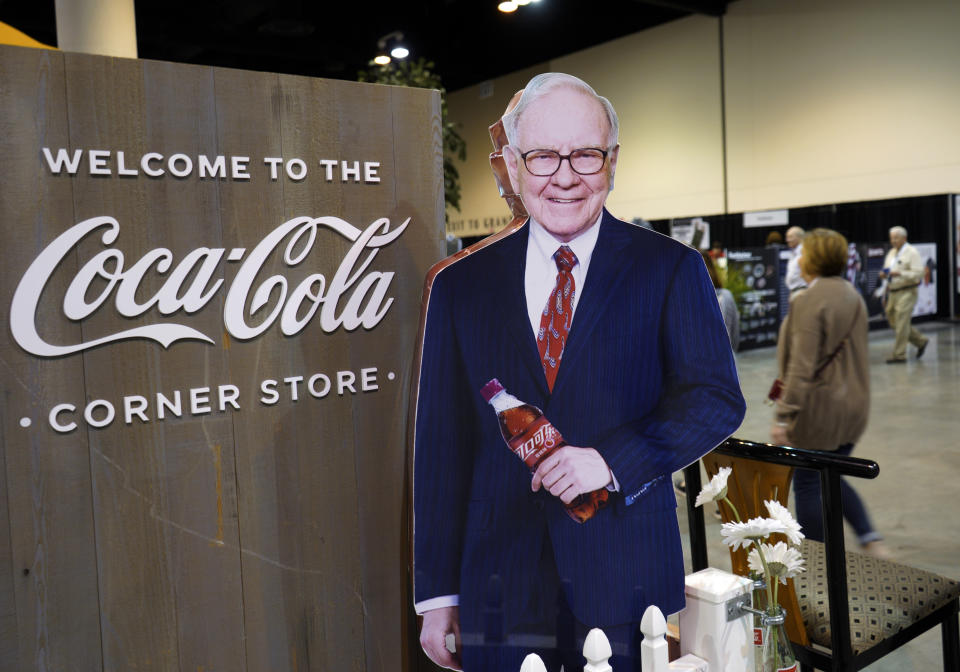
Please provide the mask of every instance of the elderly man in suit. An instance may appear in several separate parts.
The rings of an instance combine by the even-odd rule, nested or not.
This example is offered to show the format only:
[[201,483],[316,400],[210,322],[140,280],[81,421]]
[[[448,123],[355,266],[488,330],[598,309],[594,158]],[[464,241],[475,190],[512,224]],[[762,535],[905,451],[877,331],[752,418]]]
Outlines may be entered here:
[[[517,670],[525,654],[537,651],[551,670],[575,670],[584,664],[578,650],[589,627],[603,627],[612,641],[617,672],[634,669],[636,627],[647,605],[657,604],[665,614],[678,611],[684,604],[684,572],[671,475],[713,448],[737,429],[745,412],[733,358],[713,288],[698,252],[655,232],[617,220],[604,209],[619,155],[617,118],[612,106],[581,79],[550,72],[533,78],[504,120],[509,144],[504,150],[509,173],[530,217],[520,229],[444,268],[434,279],[427,307],[416,414],[414,494],[414,602],[423,619],[420,644],[436,664],[469,672]],[[496,415],[479,392],[495,376],[515,397],[542,409],[569,444],[546,459],[533,474],[504,444]],[[610,491],[611,504],[580,525],[564,513],[564,503],[601,487]],[[458,642],[454,653],[444,643],[451,632]]]
[[892,355],[886,360],[887,364],[906,363],[907,342],[917,347],[916,355],[917,359],[922,357],[930,340],[911,325],[913,311],[918,299],[918,289],[926,269],[917,249],[907,242],[907,230],[901,226],[894,226],[889,231],[891,247],[884,260],[884,268],[877,276],[882,279],[889,278],[885,306],[886,318],[896,334]]

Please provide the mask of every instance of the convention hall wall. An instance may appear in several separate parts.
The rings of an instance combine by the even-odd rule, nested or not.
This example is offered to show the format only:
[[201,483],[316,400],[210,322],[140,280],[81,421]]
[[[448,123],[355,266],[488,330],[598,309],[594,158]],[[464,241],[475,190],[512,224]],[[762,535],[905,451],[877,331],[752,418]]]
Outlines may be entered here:
[[508,218],[489,171],[487,126],[498,117],[510,96],[535,73],[552,70],[568,72],[584,78],[613,102],[621,118],[621,149],[616,186],[607,204],[618,217],[651,219],[783,208],[960,191],[960,139],[955,120],[960,104],[960,41],[960,4],[952,0],[919,0],[909,3],[878,0],[739,0],[730,4],[723,20],[695,15],[449,94],[449,110],[468,142],[468,160],[462,168],[462,212],[450,211],[450,231],[459,235],[477,235],[498,229]]

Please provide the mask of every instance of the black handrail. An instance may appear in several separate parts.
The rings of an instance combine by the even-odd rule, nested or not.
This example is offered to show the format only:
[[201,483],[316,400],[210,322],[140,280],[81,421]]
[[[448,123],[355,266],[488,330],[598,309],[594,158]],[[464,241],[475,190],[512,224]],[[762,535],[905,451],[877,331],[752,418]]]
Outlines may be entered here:
[[[794,467],[814,469],[821,472],[822,494],[824,500],[839,501],[834,488],[839,488],[839,481],[826,483],[828,473],[871,479],[876,478],[879,473],[879,466],[873,461],[825,452],[754,442],[731,437],[714,450],[720,454],[753,459]],[[690,546],[693,572],[708,567],[707,552],[702,508],[694,507],[694,500],[702,485],[698,461],[684,469],[684,478],[687,490],[686,504],[690,529]],[[826,509],[834,508],[827,504]]]
[[823,451],[815,451],[799,448],[752,442],[731,437],[714,450],[718,453],[736,457],[750,458],[793,467],[819,470],[832,469],[838,474],[870,479],[876,478],[879,473],[879,466],[875,461],[845,456]]

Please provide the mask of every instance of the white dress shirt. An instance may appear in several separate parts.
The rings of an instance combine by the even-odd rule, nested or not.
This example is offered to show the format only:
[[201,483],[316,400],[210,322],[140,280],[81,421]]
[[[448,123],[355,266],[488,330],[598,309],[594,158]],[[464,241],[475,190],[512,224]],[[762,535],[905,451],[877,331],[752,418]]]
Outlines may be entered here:
[[798,289],[801,289],[807,286],[800,271],[798,259],[802,254],[802,243],[799,243],[791,252],[791,256],[788,261],[785,279],[785,283],[789,291],[793,292]]
[[573,317],[585,284],[588,269],[594,248],[598,239],[600,217],[597,222],[570,242],[562,243],[555,238],[541,225],[530,217],[530,222],[525,269],[525,293],[529,318],[535,337],[539,331],[543,312],[549,298],[556,285],[557,267],[553,256],[562,245],[569,246],[578,260],[571,271],[575,289],[572,303]]
[[[574,280],[574,294],[571,304],[572,308],[571,327],[585,282],[590,261],[598,238],[602,213],[593,225],[568,243],[563,243],[554,238],[546,229],[531,217],[525,269],[525,291],[529,318],[535,339],[539,332],[543,312],[556,285],[557,267],[553,256],[562,245],[570,246],[578,261],[571,270]],[[620,487],[615,475],[611,471],[612,483],[606,487],[610,492],[619,492]]]

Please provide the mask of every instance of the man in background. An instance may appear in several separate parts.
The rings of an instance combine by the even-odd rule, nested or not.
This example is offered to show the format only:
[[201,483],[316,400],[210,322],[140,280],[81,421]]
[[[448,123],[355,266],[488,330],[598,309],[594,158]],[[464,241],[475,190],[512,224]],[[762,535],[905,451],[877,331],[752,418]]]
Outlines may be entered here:
[[788,261],[787,269],[785,279],[785,283],[790,293],[791,301],[795,294],[807,287],[800,271],[798,260],[802,253],[802,242],[804,234],[804,230],[798,226],[793,226],[788,229],[786,233],[786,241],[791,255]]
[[929,339],[912,326],[911,317],[918,298],[918,289],[926,269],[918,251],[907,242],[907,230],[901,226],[894,226],[889,231],[891,247],[884,260],[884,267],[878,277],[888,280],[885,308],[887,320],[896,333],[892,356],[886,360],[887,364],[898,364],[906,362],[907,342],[917,347],[916,359],[923,357]]

